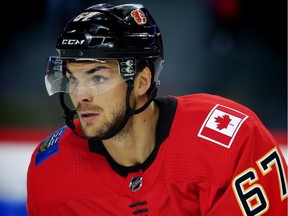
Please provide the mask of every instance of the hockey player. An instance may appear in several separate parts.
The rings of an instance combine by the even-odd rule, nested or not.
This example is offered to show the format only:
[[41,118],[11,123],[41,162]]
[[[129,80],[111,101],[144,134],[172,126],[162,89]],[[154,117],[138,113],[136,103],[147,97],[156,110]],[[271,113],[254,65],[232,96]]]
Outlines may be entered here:
[[282,216],[287,215],[287,165],[281,152],[270,133],[251,110],[229,99],[214,95],[202,93],[180,96],[157,97],[158,79],[164,63],[163,47],[160,30],[148,11],[141,4],[130,4],[118,5],[100,4],[89,7],[69,21],[57,41],[58,56],[49,57],[46,69],[45,83],[49,96],[59,92],[61,105],[64,109],[66,124],[41,142],[32,155],[27,176],[27,209],[30,216],[74,216],[116,215],[183,216],[272,215]]

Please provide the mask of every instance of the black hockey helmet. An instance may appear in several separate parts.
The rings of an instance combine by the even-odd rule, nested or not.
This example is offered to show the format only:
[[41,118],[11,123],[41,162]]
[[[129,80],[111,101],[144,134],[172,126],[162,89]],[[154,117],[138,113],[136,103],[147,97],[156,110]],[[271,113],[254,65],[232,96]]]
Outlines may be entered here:
[[[155,89],[160,83],[158,79],[164,63],[163,46],[160,31],[154,20],[148,11],[140,4],[127,4],[115,6],[110,4],[99,4],[90,7],[81,12],[68,22],[61,35],[58,37],[56,46],[59,56],[50,57],[46,69],[46,76],[50,76],[46,80],[46,84],[49,95],[59,92],[61,92],[61,88],[52,88],[49,92],[48,86],[52,87],[52,83],[55,79],[55,73],[60,70],[67,60],[76,60],[80,61],[98,59],[119,59],[121,68],[121,74],[125,79],[128,76],[133,79],[137,71],[141,70],[147,64],[152,72],[153,80],[155,83]],[[129,60],[129,67],[127,68],[126,60]]]
[[[129,117],[144,110],[157,94],[157,87],[160,83],[158,79],[164,63],[163,47],[161,35],[159,28],[150,14],[144,6],[140,4],[124,4],[120,5],[102,4],[98,4],[88,8],[81,12],[69,21],[60,36],[58,37],[56,46],[59,56],[53,56],[49,57],[46,69],[45,83],[49,96],[60,91],[61,103],[65,110],[66,122],[69,127],[74,128],[72,121],[75,110],[70,109],[65,105],[63,93],[68,89],[65,85],[65,67],[67,61],[104,61],[108,59],[114,59],[118,60],[120,67],[120,74],[128,84],[126,101],[127,107],[125,118],[121,127],[125,125]],[[147,103],[142,107],[137,110],[132,110],[128,104],[130,93],[133,88],[133,81],[137,73],[142,70],[145,66],[149,67],[152,73],[153,80],[150,88],[147,93],[148,97]],[[113,134],[120,130],[118,128]]]

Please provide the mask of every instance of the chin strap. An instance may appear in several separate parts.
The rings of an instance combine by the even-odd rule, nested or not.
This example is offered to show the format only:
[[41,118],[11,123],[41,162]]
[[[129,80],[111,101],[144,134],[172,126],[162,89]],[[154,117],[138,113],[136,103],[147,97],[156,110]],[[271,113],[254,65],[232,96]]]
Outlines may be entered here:
[[149,92],[148,93],[148,99],[144,105],[143,106],[136,110],[134,110],[134,114],[136,114],[140,113],[146,109],[156,96],[157,94],[158,88],[156,87],[156,83],[154,82],[151,87]]
[[65,103],[64,94],[66,93],[61,92],[60,95],[60,101],[61,105],[64,110],[64,115],[63,117],[65,120],[66,125],[71,128],[74,134],[82,138],[89,140],[94,140],[96,141],[108,139],[114,136],[119,132],[121,131],[128,121],[128,120],[132,115],[140,113],[145,110],[156,96],[157,94],[157,88],[155,83],[153,83],[150,89],[151,89],[148,96],[148,99],[144,105],[138,109],[135,110],[131,109],[129,101],[131,93],[133,89],[133,84],[128,84],[127,90],[126,93],[126,111],[123,119],[119,125],[106,133],[104,136],[100,136],[90,137],[84,136],[75,131],[76,127],[75,129],[74,118],[75,113],[76,115],[76,110],[70,109]]
[[73,121],[74,117],[75,113],[76,115],[76,110],[73,110],[67,107],[67,105],[65,103],[64,94],[66,93],[60,92],[60,101],[61,105],[64,110],[64,115],[63,117],[65,120],[66,125],[70,127],[73,131],[73,133],[75,129],[75,125]]

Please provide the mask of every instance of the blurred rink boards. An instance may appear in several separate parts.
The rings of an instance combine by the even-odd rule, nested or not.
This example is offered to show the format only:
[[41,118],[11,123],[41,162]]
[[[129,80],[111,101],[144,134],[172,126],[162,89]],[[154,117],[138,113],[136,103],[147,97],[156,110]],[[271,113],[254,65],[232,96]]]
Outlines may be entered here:
[[[30,157],[37,144],[38,144],[52,132],[52,130],[43,130],[39,131],[28,129],[8,129],[2,128],[0,131],[0,202],[0,216],[27,216],[26,207],[26,179],[27,169],[30,161]],[[281,131],[273,133],[273,134],[279,144],[286,159],[288,161],[287,135],[286,131],[282,132]]]
[[18,128],[8,129],[4,128],[0,128],[0,197],[0,216],[27,216],[26,207],[26,179],[27,169],[30,162],[30,157],[37,145],[54,130],[37,130]]

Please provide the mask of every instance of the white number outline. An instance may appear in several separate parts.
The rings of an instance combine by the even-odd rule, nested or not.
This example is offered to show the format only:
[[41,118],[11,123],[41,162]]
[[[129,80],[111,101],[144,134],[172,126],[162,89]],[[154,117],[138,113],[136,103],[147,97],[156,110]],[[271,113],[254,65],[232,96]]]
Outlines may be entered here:
[[[244,171],[238,175],[233,179],[233,185],[232,183],[234,194],[236,195],[237,201],[241,209],[243,215],[251,215],[252,210],[253,211],[257,211],[260,207],[260,211],[255,214],[252,215],[259,216],[266,212],[269,208],[269,201],[265,192],[265,191],[261,185],[256,183],[259,179],[256,170],[252,168],[248,168],[248,169]],[[257,200],[256,204],[252,205],[252,200]],[[249,184],[249,187],[244,188],[246,184]],[[245,209],[245,205],[248,208],[248,209]],[[265,207],[262,210],[261,207]],[[241,179],[244,178],[244,181]],[[249,209],[249,212],[247,212],[248,210]],[[245,198],[247,199],[242,199]]]
[[[270,172],[272,171],[272,166],[275,165],[277,172],[279,186],[281,193],[281,201],[288,197],[288,193],[287,192],[288,190],[287,181],[283,164],[279,153],[275,147],[261,158],[257,161],[257,164],[263,176],[264,176]],[[272,161],[271,159],[272,157]]]
[[[268,199],[264,189],[261,185],[256,183],[258,179],[257,171],[251,167],[234,177],[232,185],[233,190],[237,201],[239,205],[243,215],[250,215],[252,211],[257,211],[257,207],[261,209],[261,205],[264,205],[262,210],[252,215],[259,216],[265,213],[269,208],[269,199]],[[277,148],[275,147],[272,149],[258,160],[257,159],[256,163],[263,176],[266,175],[272,171],[272,166],[275,165],[277,173],[280,193],[281,193],[281,202],[288,197],[288,186],[282,159]],[[254,203],[252,206],[252,200],[256,200],[256,206]],[[250,185],[247,188],[247,182]]]
[[77,22],[79,21],[83,22],[91,20],[89,19],[99,14],[101,13],[96,11],[94,12],[84,12],[80,14],[76,17],[74,18],[73,22]]

